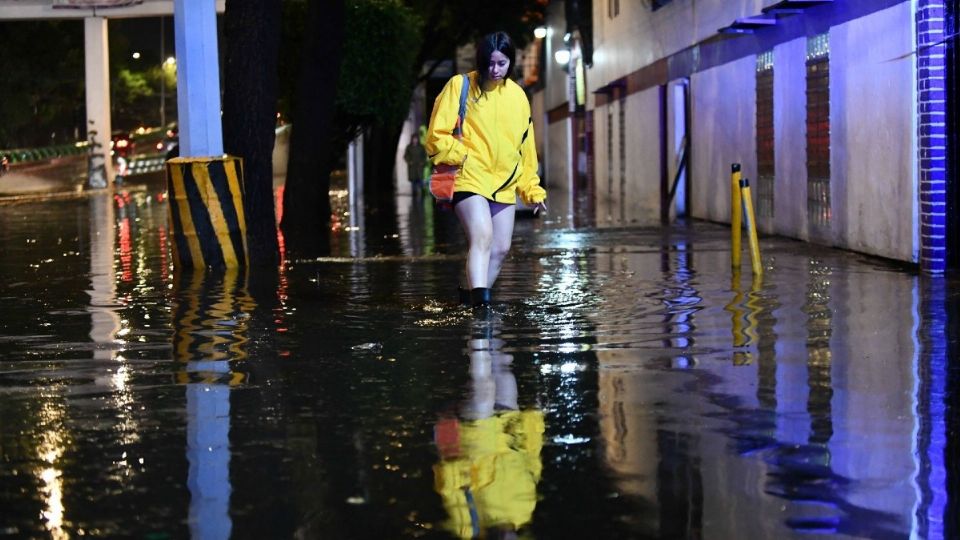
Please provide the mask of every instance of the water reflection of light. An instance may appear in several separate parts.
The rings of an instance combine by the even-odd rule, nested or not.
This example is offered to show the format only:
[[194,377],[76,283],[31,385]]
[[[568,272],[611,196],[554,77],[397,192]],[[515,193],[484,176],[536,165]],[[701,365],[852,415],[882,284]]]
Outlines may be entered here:
[[[589,350],[591,345],[585,343],[581,344],[567,342],[560,345],[558,349],[559,353],[567,354]],[[576,337],[579,333],[570,325],[562,328],[560,333],[562,338],[566,339]]]
[[275,220],[277,235],[279,255],[279,266],[282,270],[285,266],[286,254],[285,238],[281,227],[284,211],[283,201],[284,197],[285,184],[274,189],[274,206],[276,210]]
[[159,266],[161,274],[161,282],[167,282],[169,277],[169,266],[171,262],[168,256],[167,236],[166,229],[163,225],[158,228],[158,242],[160,253],[160,261]]
[[41,490],[44,496],[46,505],[46,509],[42,511],[42,515],[46,523],[47,528],[53,538],[69,538],[68,534],[62,530],[64,512],[61,473],[57,469],[51,468],[46,468],[41,473],[41,479],[44,483],[44,487]]
[[571,434],[567,434],[562,436],[555,436],[552,441],[557,444],[569,445],[582,444],[586,443],[591,441],[593,439],[586,437],[577,437]]
[[[591,284],[587,278],[588,272],[581,272],[581,267],[586,264],[586,257],[579,253],[567,252],[560,256],[551,270],[540,274],[538,288],[547,303],[555,305],[581,305],[588,300],[586,296]],[[574,331],[573,326],[565,325],[566,334],[571,336]]]
[[671,367],[675,369],[687,369],[695,366],[694,360],[685,356],[680,356],[672,359],[671,363]]
[[562,375],[568,375],[585,371],[588,367],[584,364],[570,361],[558,365],[552,364],[543,364],[540,368],[540,372],[545,375],[558,373]]
[[127,390],[127,382],[129,378],[129,371],[125,366],[121,366],[111,378],[111,382],[112,382],[117,391],[122,393]]
[[[127,360],[123,356],[118,354],[115,358],[120,365],[111,377],[110,382],[114,389],[113,396],[113,403],[119,417],[119,422],[116,428],[118,435],[118,442],[122,445],[128,445],[136,443],[140,440],[139,425],[136,417],[130,412],[135,401],[129,383],[131,373],[126,364]],[[129,465],[123,473],[129,476],[134,470]]]
[[583,367],[575,363],[571,362],[568,362],[560,365],[560,372],[566,374],[572,373],[583,370]]
[[60,430],[64,414],[63,410],[52,403],[46,402],[39,414],[42,424],[54,427],[42,433],[40,443],[38,447],[38,456],[45,465],[36,471],[38,477],[42,483],[40,491],[43,499],[44,507],[41,514],[45,522],[45,526],[53,539],[69,538],[68,534],[62,529],[64,513],[62,471],[55,466],[64,453],[65,440]]

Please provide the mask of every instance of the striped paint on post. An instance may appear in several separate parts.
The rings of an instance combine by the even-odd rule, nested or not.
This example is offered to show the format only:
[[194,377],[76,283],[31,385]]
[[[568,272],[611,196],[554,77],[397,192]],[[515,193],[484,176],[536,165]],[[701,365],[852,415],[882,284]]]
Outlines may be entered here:
[[222,158],[175,158],[167,161],[167,182],[174,265],[179,268],[229,268],[246,266],[248,261],[246,238],[246,226],[243,205],[243,180],[242,159],[226,155]]

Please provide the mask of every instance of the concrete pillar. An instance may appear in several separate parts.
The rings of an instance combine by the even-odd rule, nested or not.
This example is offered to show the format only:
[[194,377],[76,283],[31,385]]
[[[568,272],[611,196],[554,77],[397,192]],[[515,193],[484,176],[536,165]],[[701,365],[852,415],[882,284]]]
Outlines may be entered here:
[[177,89],[180,157],[220,157],[223,153],[216,12],[216,0],[174,0],[175,40],[177,67]]
[[84,21],[85,43],[85,68],[87,135],[89,141],[91,131],[96,131],[96,141],[103,146],[95,150],[105,155],[104,162],[107,182],[113,178],[112,162],[109,158],[109,147],[112,130],[110,112],[108,37],[107,19],[100,17],[86,17]]
[[348,169],[348,197],[351,257],[363,257],[365,253],[362,240],[364,225],[363,195],[364,173],[363,165],[364,157],[364,136],[363,132],[348,143],[347,161]]

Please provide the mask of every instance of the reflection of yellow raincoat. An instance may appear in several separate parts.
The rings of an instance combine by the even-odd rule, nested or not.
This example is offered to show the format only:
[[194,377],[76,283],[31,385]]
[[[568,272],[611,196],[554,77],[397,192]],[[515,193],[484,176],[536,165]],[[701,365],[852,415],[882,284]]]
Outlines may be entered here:
[[529,100],[521,87],[511,80],[498,83],[478,98],[477,75],[475,71],[468,74],[471,83],[461,140],[452,135],[457,120],[463,78],[457,74],[449,80],[435,101],[426,140],[426,149],[432,163],[462,165],[455,179],[455,190],[475,193],[500,203],[515,204],[517,193],[525,204],[531,205],[545,200],[546,192],[539,184],[538,165]]
[[440,494],[449,517],[444,528],[462,538],[476,538],[490,527],[503,526],[514,530],[530,521],[536,504],[536,485],[542,472],[541,453],[544,429],[543,411],[538,410],[500,412],[490,417],[474,421],[462,421],[459,426],[460,452],[455,458],[442,461],[434,466],[436,492]]

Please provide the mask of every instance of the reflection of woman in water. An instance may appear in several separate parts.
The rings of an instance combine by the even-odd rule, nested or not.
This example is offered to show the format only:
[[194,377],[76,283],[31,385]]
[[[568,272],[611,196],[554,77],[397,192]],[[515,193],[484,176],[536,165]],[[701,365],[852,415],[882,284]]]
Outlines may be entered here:
[[540,454],[544,429],[543,412],[536,409],[519,411],[516,380],[510,368],[512,357],[501,351],[502,339],[485,337],[468,341],[472,391],[461,412],[462,420],[447,418],[439,421],[435,430],[435,440],[442,460],[434,466],[436,491],[442,496],[448,518],[444,525],[447,530],[461,538],[512,538],[520,527],[531,521],[536,501],[536,488],[542,469]]

